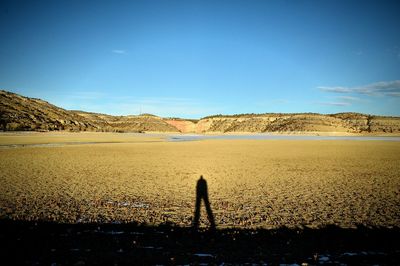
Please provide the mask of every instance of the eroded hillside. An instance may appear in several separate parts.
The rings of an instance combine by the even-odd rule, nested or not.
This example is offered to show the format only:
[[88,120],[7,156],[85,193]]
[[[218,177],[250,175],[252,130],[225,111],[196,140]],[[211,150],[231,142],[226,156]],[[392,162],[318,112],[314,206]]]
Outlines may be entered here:
[[358,133],[367,134],[372,133],[376,134],[383,133],[400,133],[400,118],[396,117],[392,117],[374,116],[355,113],[343,113],[328,115],[324,115],[311,113],[305,114],[275,114],[224,116],[217,116],[204,118],[199,121],[196,126],[196,132],[200,133],[211,132],[257,132],[261,133],[266,132],[329,132]]
[[17,94],[5,91],[0,91],[0,130],[13,131],[24,131],[31,130],[38,131],[57,130],[80,131],[94,131],[117,132],[140,132],[149,131],[172,132],[179,132],[176,128],[167,123],[160,117],[150,115],[130,116],[115,116],[79,111],[71,111],[60,108],[45,101],[38,99],[25,97]]
[[26,97],[16,94],[4,91],[0,91],[0,129],[9,131],[22,130],[77,130],[95,130],[98,128],[94,123],[75,113],[58,107],[40,99]]
[[127,132],[170,132],[193,133],[239,133],[243,132],[258,133],[276,132],[281,133],[319,133],[334,132],[340,134],[352,133],[357,134],[400,134],[400,117],[390,117],[370,115],[355,113],[343,113],[327,115],[312,113],[284,114],[249,114],[225,116],[221,115],[211,116],[196,120],[176,118],[163,118],[148,114],[141,115],[117,116],[79,111],[66,110],[39,99],[25,97],[17,94],[5,91],[0,91],[0,130],[11,131],[40,131],[57,130],[80,131]]

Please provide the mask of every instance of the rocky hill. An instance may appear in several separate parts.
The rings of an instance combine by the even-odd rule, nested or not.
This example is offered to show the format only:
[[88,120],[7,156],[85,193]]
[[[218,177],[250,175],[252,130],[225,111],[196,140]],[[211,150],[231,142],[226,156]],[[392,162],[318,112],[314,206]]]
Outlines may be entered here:
[[304,132],[327,132],[350,133],[373,134],[400,133],[400,117],[389,117],[368,115],[356,113],[343,113],[326,115],[311,113],[306,113],[302,114],[256,114],[225,116],[216,116],[203,118],[196,124],[196,132],[219,132],[223,133],[228,132]]
[[0,130],[13,131],[24,131],[29,130],[40,131],[57,130],[80,131],[94,131],[117,132],[139,132],[150,131],[173,132],[179,132],[176,128],[172,126],[159,117],[150,115],[130,116],[116,116],[78,111],[71,111],[60,108],[40,99],[30,98],[6,91],[0,91]]
[[177,128],[167,123],[164,119],[154,115],[149,114],[122,116],[113,116],[104,114],[92,113],[80,111],[72,111],[75,113],[94,123],[103,131],[133,132],[150,132],[148,131],[157,132],[179,132]]
[[318,133],[335,132],[341,134],[353,133],[370,135],[387,134],[400,134],[400,117],[390,117],[370,115],[355,113],[344,113],[325,115],[313,113],[283,114],[247,114],[226,116],[222,115],[211,116],[196,120],[176,118],[162,118],[150,114],[123,116],[114,116],[103,114],[66,110],[39,99],[25,97],[17,94],[5,91],[0,91],[0,130],[10,131],[25,130],[41,131],[56,130],[81,131],[128,132],[148,132],[152,131],[161,132],[206,133],[239,133],[243,132],[258,133],[273,132],[292,133]]

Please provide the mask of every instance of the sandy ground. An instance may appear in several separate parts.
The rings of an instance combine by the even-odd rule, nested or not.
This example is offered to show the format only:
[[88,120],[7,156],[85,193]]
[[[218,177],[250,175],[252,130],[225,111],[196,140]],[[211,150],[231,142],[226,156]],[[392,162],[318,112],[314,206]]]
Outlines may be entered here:
[[89,132],[81,132],[77,133],[71,132],[0,132],[0,146],[15,145],[56,144],[91,143],[128,143],[147,142],[162,141],[165,139],[162,134],[153,133],[155,134],[127,133],[111,133]]
[[[0,136],[0,144],[43,143],[64,143],[69,141],[108,142],[99,144],[71,145],[48,147],[0,148],[0,217],[5,218],[31,220],[48,220],[62,222],[125,222],[134,221],[153,225],[168,222],[181,226],[189,226],[193,217],[196,181],[202,173],[208,183],[210,201],[218,228],[233,227],[247,228],[310,227],[314,228],[329,225],[335,225],[346,228],[358,225],[394,227],[400,227],[400,142],[368,141],[332,141],[264,140],[209,140],[190,142],[164,142],[160,137],[136,135],[89,133],[74,133],[52,137],[45,134],[36,133],[14,136],[12,141],[5,133]],[[202,224],[207,225],[204,207],[202,213]]]

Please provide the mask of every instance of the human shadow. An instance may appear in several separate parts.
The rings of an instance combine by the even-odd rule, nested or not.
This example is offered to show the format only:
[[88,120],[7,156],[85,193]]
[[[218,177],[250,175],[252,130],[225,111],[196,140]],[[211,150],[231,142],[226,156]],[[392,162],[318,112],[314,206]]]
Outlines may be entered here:
[[196,189],[196,195],[195,210],[193,222],[193,227],[196,231],[197,230],[199,225],[200,214],[201,202],[204,201],[208,219],[210,224],[210,228],[211,230],[215,230],[216,229],[214,217],[210,204],[208,194],[208,189],[206,180],[202,177],[202,174],[197,182]]

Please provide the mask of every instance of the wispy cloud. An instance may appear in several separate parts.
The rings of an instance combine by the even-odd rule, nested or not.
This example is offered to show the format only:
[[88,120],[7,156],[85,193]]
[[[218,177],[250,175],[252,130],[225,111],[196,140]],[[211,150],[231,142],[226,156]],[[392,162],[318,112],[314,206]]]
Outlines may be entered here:
[[112,50],[112,53],[119,54],[127,54],[127,52],[128,51],[119,49],[116,49]]
[[388,92],[387,95],[390,96],[396,97],[400,97],[400,92]]
[[319,105],[335,106],[349,106],[352,104],[349,102],[314,102]]
[[387,96],[398,97],[400,90],[400,80],[395,80],[393,81],[386,81],[378,82],[357,87],[331,87],[321,86],[317,88],[320,90],[326,92],[348,94],[346,93],[359,94],[373,96]]
[[318,89],[325,92],[342,93],[349,93],[352,91],[348,88],[344,87],[329,87],[322,86],[318,87]]
[[336,98],[341,100],[348,101],[360,101],[361,99],[357,97],[349,96],[339,96]]

